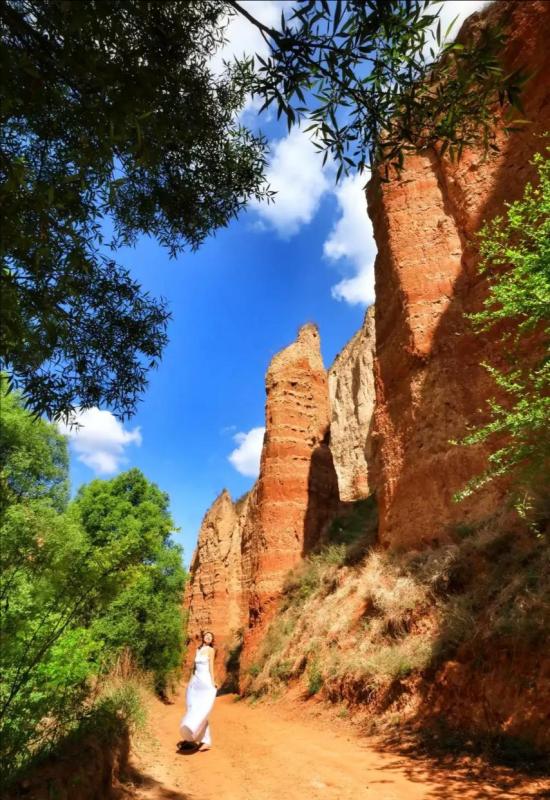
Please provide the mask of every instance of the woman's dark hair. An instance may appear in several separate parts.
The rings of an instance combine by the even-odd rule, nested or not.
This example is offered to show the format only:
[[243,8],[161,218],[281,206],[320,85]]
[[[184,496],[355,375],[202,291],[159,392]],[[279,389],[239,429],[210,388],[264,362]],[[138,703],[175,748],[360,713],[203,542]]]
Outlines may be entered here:
[[211,631],[207,630],[201,632],[201,641],[204,642],[204,640],[205,636],[209,634],[212,638],[211,646],[215,645],[214,644],[215,639],[214,635]]

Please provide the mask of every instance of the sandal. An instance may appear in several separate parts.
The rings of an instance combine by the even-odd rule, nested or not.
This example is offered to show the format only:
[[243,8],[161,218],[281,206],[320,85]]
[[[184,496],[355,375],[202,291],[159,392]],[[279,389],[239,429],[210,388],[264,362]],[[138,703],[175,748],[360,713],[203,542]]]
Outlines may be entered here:
[[199,748],[201,746],[196,743],[191,741],[185,740],[186,741],[181,741],[177,743],[177,748],[179,752],[188,752]]

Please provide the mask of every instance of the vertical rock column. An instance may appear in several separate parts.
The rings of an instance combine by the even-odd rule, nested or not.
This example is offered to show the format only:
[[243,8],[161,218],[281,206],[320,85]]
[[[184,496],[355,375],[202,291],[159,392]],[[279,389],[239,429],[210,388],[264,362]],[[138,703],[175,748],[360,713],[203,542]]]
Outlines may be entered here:
[[196,645],[200,642],[201,631],[208,630],[214,632],[217,657],[218,679],[223,680],[227,646],[231,644],[232,633],[242,626],[243,616],[241,581],[241,533],[239,524],[240,514],[227,491],[223,490],[204,517],[190,568],[190,574],[186,591],[185,606],[188,610],[188,634],[190,641],[188,660],[190,666],[194,657]]
[[274,600],[279,596],[286,573],[318,542],[323,527],[338,505],[338,486],[329,445],[330,416],[327,374],[321,358],[319,336],[316,326],[309,324],[302,327],[296,341],[273,358],[266,375],[266,429],[259,478],[251,497],[248,518],[244,526],[242,540],[243,574],[243,588],[248,597],[249,627],[246,649],[251,649],[260,629],[260,623],[265,623]]

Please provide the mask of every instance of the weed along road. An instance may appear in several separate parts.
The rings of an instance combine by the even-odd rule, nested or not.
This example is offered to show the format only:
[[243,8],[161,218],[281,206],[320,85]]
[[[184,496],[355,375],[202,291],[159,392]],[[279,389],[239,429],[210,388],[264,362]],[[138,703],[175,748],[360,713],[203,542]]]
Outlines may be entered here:
[[450,800],[512,799],[550,797],[550,783],[521,776],[508,769],[487,767],[478,761],[459,759],[441,761],[402,754],[369,737],[360,736],[346,720],[335,718],[316,702],[257,703],[253,706],[231,694],[218,697],[211,717],[213,750],[187,755],[177,753],[178,725],[184,706],[184,689],[180,689],[171,705],[152,698],[148,701],[149,717],[147,729],[136,744],[132,756],[131,786],[123,788],[121,796],[145,800]]

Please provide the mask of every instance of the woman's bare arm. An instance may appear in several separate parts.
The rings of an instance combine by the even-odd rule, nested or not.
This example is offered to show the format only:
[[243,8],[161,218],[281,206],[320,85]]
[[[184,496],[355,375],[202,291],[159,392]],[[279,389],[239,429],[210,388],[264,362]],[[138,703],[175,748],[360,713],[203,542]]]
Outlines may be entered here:
[[215,677],[214,667],[215,661],[214,662],[215,656],[215,651],[213,647],[210,647],[208,655],[209,655],[209,665],[211,677],[213,685],[217,688]]

